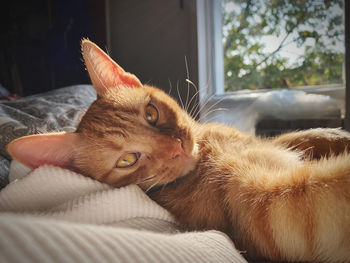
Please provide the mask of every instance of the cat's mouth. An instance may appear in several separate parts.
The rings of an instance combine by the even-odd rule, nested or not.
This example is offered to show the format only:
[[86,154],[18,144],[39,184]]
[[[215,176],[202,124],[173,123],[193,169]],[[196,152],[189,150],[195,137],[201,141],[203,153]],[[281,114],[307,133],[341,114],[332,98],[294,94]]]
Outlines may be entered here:
[[186,141],[179,139],[177,139],[179,144],[176,149],[174,153],[173,158],[170,159],[173,160],[179,159],[180,162],[185,166],[184,169],[184,174],[180,174],[183,175],[189,172],[186,168],[187,164],[190,164],[195,162],[197,158],[196,159],[198,152],[198,144],[194,143],[191,141]]
[[176,158],[175,158],[166,164],[163,174],[159,172],[159,177],[163,177],[162,178],[163,183],[168,183],[175,180],[180,177],[185,176],[192,170],[195,168],[197,157],[196,159],[198,149],[198,145],[194,144],[190,150],[188,150],[188,148],[184,146],[181,147],[182,149],[181,153],[176,156]]
[[[189,148],[190,145],[187,145],[179,142],[179,147],[175,149],[169,150],[169,153],[163,155],[163,164],[159,167],[151,172],[151,175],[137,183],[145,192],[153,191],[158,188],[163,187],[170,184],[175,181],[179,178],[185,176],[191,171],[195,168],[197,161],[198,144],[192,144],[192,148]],[[173,158],[169,158],[170,155]]]

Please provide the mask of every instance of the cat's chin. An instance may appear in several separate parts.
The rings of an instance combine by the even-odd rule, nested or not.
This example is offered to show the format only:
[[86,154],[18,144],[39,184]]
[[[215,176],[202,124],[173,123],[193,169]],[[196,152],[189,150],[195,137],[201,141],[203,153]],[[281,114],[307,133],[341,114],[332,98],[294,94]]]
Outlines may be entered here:
[[184,157],[182,157],[183,159],[179,165],[183,166],[182,167],[182,170],[180,174],[175,178],[181,177],[186,175],[195,168],[196,164],[196,158],[191,155]]
[[177,164],[175,164],[177,169],[179,169],[178,175],[176,176],[175,174],[174,178],[175,176],[174,180],[178,178],[186,175],[195,168],[197,161],[198,149],[198,145],[196,144],[194,144],[192,151],[189,153],[188,154],[185,150],[185,155],[180,157]]
[[179,178],[188,175],[191,171],[195,169],[197,162],[197,152],[196,148],[195,151],[192,151],[191,154],[186,154],[166,164],[153,175],[149,176],[149,181],[147,178],[143,183],[137,184],[146,192],[170,184],[175,181]]

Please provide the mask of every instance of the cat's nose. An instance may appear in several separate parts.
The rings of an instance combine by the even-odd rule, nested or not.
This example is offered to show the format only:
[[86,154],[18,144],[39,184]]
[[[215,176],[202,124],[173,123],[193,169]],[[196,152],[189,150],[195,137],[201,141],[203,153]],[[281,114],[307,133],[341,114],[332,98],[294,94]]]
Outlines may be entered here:
[[169,152],[169,159],[174,160],[172,159],[177,159],[178,157],[186,155],[186,154],[183,148],[183,143],[181,139],[177,138],[175,138],[175,140]]

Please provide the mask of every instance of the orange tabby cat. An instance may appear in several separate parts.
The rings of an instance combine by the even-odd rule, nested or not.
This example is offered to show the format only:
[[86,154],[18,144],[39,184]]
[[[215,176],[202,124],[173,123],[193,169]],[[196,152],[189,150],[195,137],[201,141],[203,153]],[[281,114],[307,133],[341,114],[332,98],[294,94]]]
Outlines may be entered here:
[[350,262],[350,155],[347,151],[350,141],[350,134],[339,129],[318,129],[286,134],[270,140],[258,138],[241,132],[231,127],[218,124],[198,124],[171,98],[159,89],[142,84],[134,75],[126,72],[93,43],[87,40],[82,40],[82,51],[86,66],[98,97],[88,110],[74,133],[58,133],[37,135],[20,138],[10,143],[7,149],[12,157],[32,168],[45,164],[52,164],[71,169],[106,183],[120,187],[133,183],[137,184],[149,194],[151,198],[170,211],[180,223],[190,230],[216,229],[227,233],[248,259],[266,259],[284,261]]

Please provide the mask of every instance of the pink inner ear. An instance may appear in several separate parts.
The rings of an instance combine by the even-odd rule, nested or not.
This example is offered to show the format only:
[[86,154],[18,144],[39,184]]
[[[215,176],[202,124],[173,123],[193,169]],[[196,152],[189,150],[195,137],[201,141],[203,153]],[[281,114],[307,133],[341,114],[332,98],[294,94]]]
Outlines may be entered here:
[[139,87],[143,86],[136,76],[125,71],[104,52],[96,45],[92,42],[88,40],[83,40],[81,46],[82,44],[82,52],[84,60],[92,82],[96,91],[99,95],[103,94],[107,89],[111,88],[115,88],[119,86]]
[[72,164],[74,155],[74,150],[78,143],[78,135],[73,133],[54,133],[52,134],[45,134],[35,135],[18,138],[7,145],[7,151],[12,157],[14,159],[33,169],[45,164],[49,164],[66,168],[72,168]]

